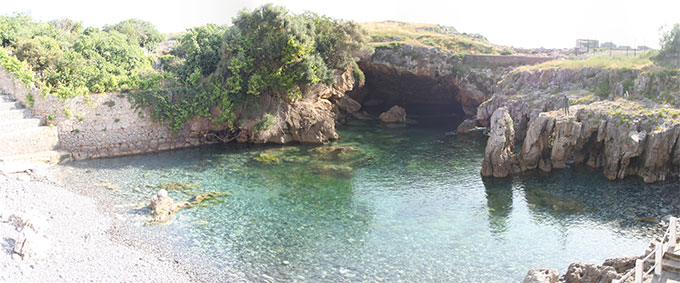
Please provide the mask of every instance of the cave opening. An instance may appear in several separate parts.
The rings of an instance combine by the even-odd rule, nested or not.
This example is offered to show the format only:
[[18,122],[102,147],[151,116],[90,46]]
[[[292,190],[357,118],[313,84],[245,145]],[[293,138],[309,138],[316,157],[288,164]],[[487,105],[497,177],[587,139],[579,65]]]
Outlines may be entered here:
[[461,91],[452,77],[426,73],[422,74],[416,74],[409,72],[400,72],[391,67],[360,62],[360,66],[365,75],[365,85],[359,91],[349,94],[362,105],[362,111],[366,111],[372,116],[376,116],[396,105],[405,108],[407,119],[419,122],[434,123],[443,123],[456,126],[466,118],[466,114],[461,103],[460,95]]

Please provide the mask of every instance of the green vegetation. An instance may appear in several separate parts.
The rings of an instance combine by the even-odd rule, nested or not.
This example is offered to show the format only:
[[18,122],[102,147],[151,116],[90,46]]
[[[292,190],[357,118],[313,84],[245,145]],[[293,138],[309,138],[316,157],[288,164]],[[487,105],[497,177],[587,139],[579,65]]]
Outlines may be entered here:
[[560,68],[565,69],[579,69],[589,67],[593,68],[612,69],[643,69],[652,65],[650,58],[655,52],[651,51],[650,52],[644,53],[636,57],[621,55],[607,56],[603,55],[593,56],[583,59],[554,60],[531,66],[523,66],[516,69],[515,72],[534,70],[556,69]]
[[118,91],[143,88],[145,80],[157,73],[152,68],[150,58],[144,55],[143,46],[151,46],[160,41],[158,32],[148,23],[135,20],[129,20],[102,30],[90,27],[83,30],[81,23],[65,20],[60,20],[47,23],[34,22],[29,16],[19,14],[17,15],[0,17],[0,42],[2,46],[0,57],[0,64],[28,86],[35,84],[45,94],[51,94],[64,98],[98,92]]
[[208,76],[214,72],[220,59],[220,51],[222,47],[223,37],[227,29],[227,26],[220,26],[212,24],[192,28],[179,38],[179,44],[173,49],[172,53],[179,58],[183,58],[184,61],[176,72],[181,79],[186,79],[196,70],[200,70],[201,76]]
[[457,33],[453,28],[436,25],[408,23],[388,21],[389,22],[376,22],[362,23],[362,26],[367,30],[370,37],[370,44],[376,47],[393,48],[403,44],[407,44],[419,46],[437,47],[454,53],[471,54],[499,54],[503,52],[508,53],[509,49],[491,44],[484,38],[480,36]]

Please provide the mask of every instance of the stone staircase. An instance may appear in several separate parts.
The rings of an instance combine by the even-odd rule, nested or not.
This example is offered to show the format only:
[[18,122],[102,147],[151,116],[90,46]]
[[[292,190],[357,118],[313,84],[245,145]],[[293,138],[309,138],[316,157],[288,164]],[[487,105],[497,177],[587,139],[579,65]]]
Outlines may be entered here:
[[[671,248],[664,255],[662,263],[662,269],[663,271],[661,275],[654,275],[653,272],[645,278],[643,282],[650,282],[659,283],[663,282],[674,283],[680,283],[680,243],[673,248]],[[653,257],[645,266],[645,270],[651,267],[654,263]],[[649,248],[647,252],[652,252]]]
[[7,173],[11,173],[23,171],[27,169],[46,166],[58,163],[68,158],[70,154],[55,149],[58,143],[58,132],[55,127],[41,126],[41,120],[32,117],[30,111],[14,100],[11,96],[0,93],[0,171]]

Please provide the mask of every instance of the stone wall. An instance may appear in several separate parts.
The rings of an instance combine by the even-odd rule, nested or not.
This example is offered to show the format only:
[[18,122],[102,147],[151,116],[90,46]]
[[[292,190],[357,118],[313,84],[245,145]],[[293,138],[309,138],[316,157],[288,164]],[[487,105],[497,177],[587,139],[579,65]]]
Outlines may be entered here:
[[134,110],[124,93],[91,94],[87,100],[83,97],[78,97],[61,101],[53,96],[44,97],[34,88],[28,88],[0,67],[0,91],[11,95],[28,108],[30,104],[27,97],[30,93],[34,98],[34,104],[32,108],[33,115],[42,120],[44,124],[53,125],[58,128],[59,136],[59,148],[71,153],[74,159],[80,159],[108,157],[144,153],[195,146],[208,143],[196,133],[202,130],[197,127],[206,127],[206,123],[192,123],[174,135],[166,126],[152,121],[148,110]]
[[533,65],[553,60],[556,58],[550,57],[521,56],[514,56],[492,55],[465,55],[464,63],[484,63],[496,65]]

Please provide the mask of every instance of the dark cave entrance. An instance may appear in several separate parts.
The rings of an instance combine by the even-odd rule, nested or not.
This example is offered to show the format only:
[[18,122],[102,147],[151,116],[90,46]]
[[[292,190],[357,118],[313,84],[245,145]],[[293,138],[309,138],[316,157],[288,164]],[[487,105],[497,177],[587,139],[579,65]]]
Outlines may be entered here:
[[395,105],[403,107],[406,111],[407,119],[419,122],[443,124],[456,126],[466,118],[460,99],[460,90],[453,78],[436,74],[415,74],[408,72],[400,72],[388,66],[359,62],[360,66],[365,75],[366,79],[364,87],[349,95],[362,104],[362,111],[366,111],[372,116],[376,116]]

